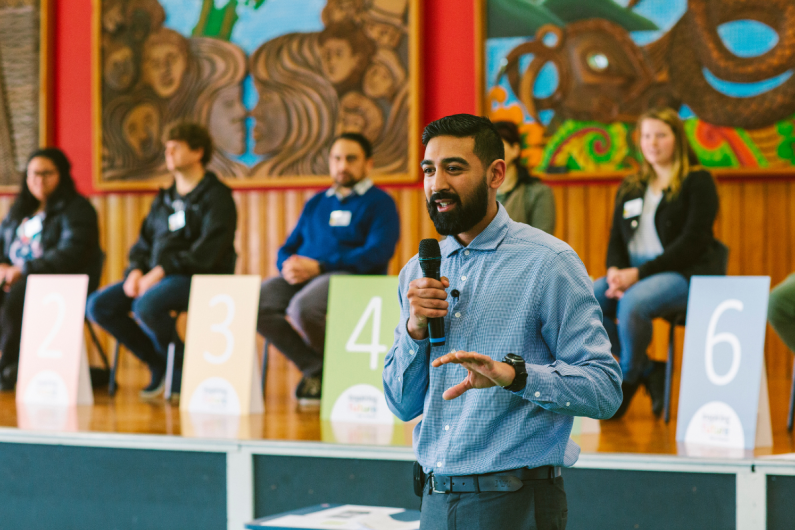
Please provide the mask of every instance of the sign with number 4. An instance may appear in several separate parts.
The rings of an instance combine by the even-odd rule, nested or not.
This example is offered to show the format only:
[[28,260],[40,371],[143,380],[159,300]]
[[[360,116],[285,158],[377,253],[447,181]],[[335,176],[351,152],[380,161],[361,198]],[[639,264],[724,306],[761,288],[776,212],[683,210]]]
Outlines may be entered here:
[[256,321],[259,302],[260,276],[216,275],[197,275],[192,277],[188,316],[180,409],[194,413],[243,415],[260,413],[264,410],[256,343]]
[[51,405],[60,406],[89,405],[93,403],[93,399],[87,355],[84,345],[83,329],[88,283],[88,275],[30,275],[27,281],[24,305],[16,399],[19,403],[31,405]]
[[750,449],[772,445],[772,436],[764,357],[764,344],[770,277],[693,277],[690,286],[677,427],[677,442],[730,449]]

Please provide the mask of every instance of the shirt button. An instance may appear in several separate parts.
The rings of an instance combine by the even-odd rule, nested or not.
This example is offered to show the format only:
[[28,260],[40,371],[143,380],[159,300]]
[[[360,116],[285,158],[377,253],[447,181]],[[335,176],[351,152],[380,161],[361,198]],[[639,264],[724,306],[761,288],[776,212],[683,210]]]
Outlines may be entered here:
[[461,314],[462,313],[459,312],[455,313],[455,317],[458,318],[462,317],[461,316]]
[[631,223],[632,228],[636,228],[638,226],[638,222],[637,220],[633,220]]
[[402,377],[398,377],[398,380],[399,382],[402,381]]
[[449,429],[449,425],[446,425],[444,428],[445,431],[448,431]]
[[469,250],[465,250],[464,254],[468,256],[470,253],[470,251]]
[[465,275],[461,277],[462,282],[463,281],[466,281],[467,279],[467,278]]
[[438,468],[441,468],[442,467],[442,463],[441,462],[437,462],[437,464],[436,464]]
[[409,353],[412,355],[414,355],[415,351],[414,353],[414,350],[409,350]]
[[570,402],[567,402],[566,405],[567,407],[570,406]]
[[453,349],[449,352],[452,354],[456,352],[456,351],[457,350]]
[[535,395],[536,399],[537,398],[541,396],[541,393],[538,391],[536,391],[534,395]]

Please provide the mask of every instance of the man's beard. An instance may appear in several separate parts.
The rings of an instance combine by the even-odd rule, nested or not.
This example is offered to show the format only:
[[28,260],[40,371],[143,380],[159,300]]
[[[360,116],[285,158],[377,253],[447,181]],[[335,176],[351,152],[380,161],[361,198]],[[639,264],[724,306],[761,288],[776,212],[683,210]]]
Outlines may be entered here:
[[[467,232],[480,222],[486,215],[488,208],[488,187],[485,177],[481,184],[475,190],[471,197],[464,203],[459,195],[445,191],[434,193],[426,203],[427,210],[438,233],[442,235],[454,235]],[[445,199],[453,200],[457,206],[450,212],[439,212],[435,201]]]

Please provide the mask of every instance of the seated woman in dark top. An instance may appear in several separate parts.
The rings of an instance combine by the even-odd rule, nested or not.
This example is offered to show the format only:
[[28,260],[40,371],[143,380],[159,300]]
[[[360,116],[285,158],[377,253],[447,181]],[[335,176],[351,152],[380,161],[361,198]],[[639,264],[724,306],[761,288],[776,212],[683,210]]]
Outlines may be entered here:
[[499,121],[494,124],[503,140],[505,151],[506,173],[504,184],[498,189],[497,199],[505,208],[512,220],[530,225],[551,234],[554,232],[556,216],[554,196],[550,187],[542,183],[540,179],[531,176],[521,161],[521,138],[517,125],[509,121]]
[[613,353],[619,357],[623,375],[623,403],[614,416],[618,418],[625,413],[634,394],[641,384],[645,385],[651,397],[654,416],[660,416],[663,406],[665,363],[650,362],[646,353],[652,338],[652,319],[684,312],[687,306],[690,277],[697,274],[725,274],[727,250],[713,235],[713,225],[720,205],[715,183],[710,173],[698,167],[698,161],[689,144],[681,121],[674,110],[663,109],[648,112],[639,119],[640,148],[643,156],[641,171],[626,178],[618,189],[607,255],[607,276],[595,281],[594,290],[603,312],[605,327],[611,340]]
[[101,271],[102,254],[99,244],[97,214],[90,202],[76,191],[70,171],[72,166],[63,152],[53,147],[35,151],[29,158],[26,175],[19,193],[0,227],[0,284],[2,288],[0,295],[0,390],[14,390],[20,347],[23,307],[27,278],[31,274],[90,274],[89,289],[96,289]]

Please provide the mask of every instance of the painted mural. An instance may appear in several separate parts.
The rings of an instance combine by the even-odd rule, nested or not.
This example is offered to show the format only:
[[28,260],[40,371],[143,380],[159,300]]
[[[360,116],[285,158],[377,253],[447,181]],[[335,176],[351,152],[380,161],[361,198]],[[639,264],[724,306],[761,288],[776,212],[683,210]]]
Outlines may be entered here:
[[40,7],[39,0],[0,0],[0,185],[18,185],[29,154],[39,146],[39,93]]
[[209,167],[223,177],[242,179],[278,179],[300,184],[302,177],[328,175],[327,154],[331,139],[340,132],[361,132],[374,146],[375,173],[385,175],[408,173],[410,93],[409,42],[410,0],[103,0],[101,18],[102,169],[98,184],[118,182],[142,182],[165,174],[163,134],[169,125],[182,119],[206,124],[217,147]]
[[524,141],[523,157],[538,171],[553,173],[596,173],[632,170],[638,166],[639,154],[635,144],[635,121],[647,109],[666,105],[678,110],[685,122],[689,139],[703,165],[708,167],[759,171],[792,168],[795,156],[795,2],[787,0],[487,0],[486,76],[487,110],[492,119],[519,122]]

